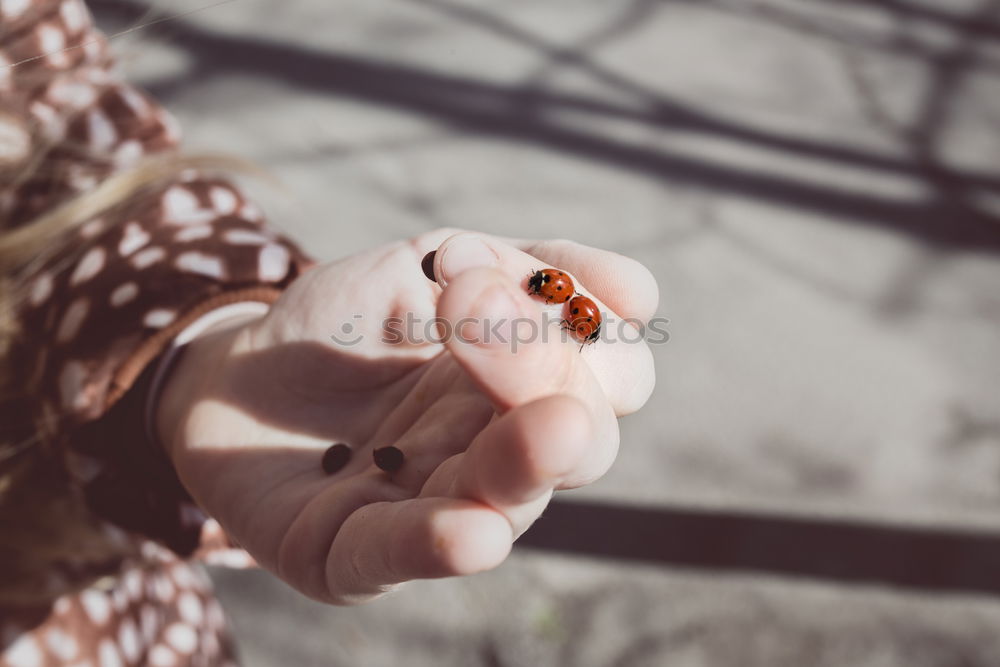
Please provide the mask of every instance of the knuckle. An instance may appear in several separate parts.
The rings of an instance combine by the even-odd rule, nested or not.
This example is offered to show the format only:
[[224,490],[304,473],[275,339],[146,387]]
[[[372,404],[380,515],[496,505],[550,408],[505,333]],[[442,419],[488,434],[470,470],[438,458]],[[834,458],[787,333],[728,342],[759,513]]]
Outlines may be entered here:
[[464,229],[455,227],[440,227],[424,232],[410,239],[410,243],[417,253],[422,255],[437,248],[443,242],[451,237],[469,231]]

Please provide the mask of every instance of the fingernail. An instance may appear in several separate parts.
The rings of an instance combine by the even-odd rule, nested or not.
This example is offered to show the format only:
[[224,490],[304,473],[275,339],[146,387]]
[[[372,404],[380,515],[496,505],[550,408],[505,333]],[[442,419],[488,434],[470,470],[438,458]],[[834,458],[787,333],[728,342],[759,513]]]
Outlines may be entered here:
[[440,274],[438,282],[448,282],[463,272],[473,268],[494,266],[499,260],[498,255],[477,236],[460,237],[445,247],[440,265]]
[[434,275],[433,268],[436,252],[436,250],[428,253],[424,256],[421,262],[421,267],[425,276],[430,280],[436,282],[436,279]]

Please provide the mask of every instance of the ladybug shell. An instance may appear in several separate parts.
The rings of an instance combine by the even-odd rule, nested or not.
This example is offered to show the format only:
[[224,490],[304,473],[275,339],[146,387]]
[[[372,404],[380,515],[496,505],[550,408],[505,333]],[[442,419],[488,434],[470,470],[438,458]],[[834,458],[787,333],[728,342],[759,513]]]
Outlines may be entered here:
[[568,305],[568,312],[567,323],[578,339],[584,342],[592,342],[598,338],[602,321],[602,316],[598,307],[590,298],[578,295],[572,298]]
[[540,296],[548,303],[564,303],[570,299],[575,291],[575,287],[571,278],[562,271],[555,269],[545,269],[535,272],[528,280],[528,294]]

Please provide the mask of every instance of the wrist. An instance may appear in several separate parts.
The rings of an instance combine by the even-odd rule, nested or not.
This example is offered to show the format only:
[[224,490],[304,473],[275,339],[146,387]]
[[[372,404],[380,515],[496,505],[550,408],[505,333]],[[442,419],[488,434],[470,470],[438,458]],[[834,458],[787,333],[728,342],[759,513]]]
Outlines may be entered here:
[[176,452],[184,447],[187,436],[189,419],[196,405],[211,395],[211,387],[222,375],[249,324],[260,319],[264,313],[254,308],[253,312],[238,312],[222,317],[217,317],[192,331],[184,330],[188,335],[178,336],[167,360],[158,385],[150,395],[149,420],[154,436],[159,442],[168,458],[173,460]]

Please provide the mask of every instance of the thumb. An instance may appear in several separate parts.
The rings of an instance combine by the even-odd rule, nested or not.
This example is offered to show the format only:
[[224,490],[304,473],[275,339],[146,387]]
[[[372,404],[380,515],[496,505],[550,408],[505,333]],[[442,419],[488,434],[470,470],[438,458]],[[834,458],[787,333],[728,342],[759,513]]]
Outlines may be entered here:
[[576,346],[565,344],[556,318],[544,311],[506,274],[494,268],[476,268],[462,272],[448,283],[438,302],[437,313],[446,328],[446,346],[471,378],[491,399],[498,412],[566,390],[580,364],[575,357]]

